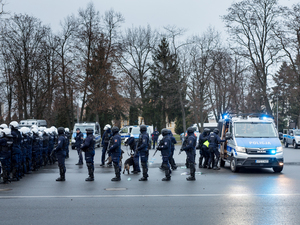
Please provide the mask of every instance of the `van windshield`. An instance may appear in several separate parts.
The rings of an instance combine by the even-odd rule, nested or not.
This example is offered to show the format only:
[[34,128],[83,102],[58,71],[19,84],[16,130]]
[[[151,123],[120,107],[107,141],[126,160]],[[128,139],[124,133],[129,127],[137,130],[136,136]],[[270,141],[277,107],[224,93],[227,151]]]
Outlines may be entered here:
[[273,124],[274,123],[262,122],[238,122],[234,124],[235,133],[235,137],[238,138],[276,138],[277,136],[275,128]]
[[76,132],[76,129],[79,128],[82,133],[85,133],[87,128],[92,128],[94,131],[95,133],[95,127],[91,125],[75,125],[73,132]]
[[131,133],[131,134],[136,135],[140,134],[140,128],[138,127],[133,127]]
[[295,134],[295,136],[300,136],[300,131],[296,131]]

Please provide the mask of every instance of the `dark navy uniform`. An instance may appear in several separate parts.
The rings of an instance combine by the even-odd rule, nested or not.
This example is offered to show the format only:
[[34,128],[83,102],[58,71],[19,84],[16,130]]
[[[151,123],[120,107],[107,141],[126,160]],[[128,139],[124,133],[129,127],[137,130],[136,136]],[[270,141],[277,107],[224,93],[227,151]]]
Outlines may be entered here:
[[153,149],[155,149],[155,144],[157,141],[159,136],[159,132],[156,130],[151,134],[153,143]]
[[162,167],[165,172],[165,176],[167,176],[161,180],[163,181],[169,181],[171,178],[170,174],[171,174],[170,166],[169,162],[169,158],[171,154],[171,140],[169,135],[168,134],[169,132],[166,128],[162,129],[162,133],[163,137],[160,141],[158,146],[157,149],[161,151],[162,159]]
[[[204,129],[204,131],[199,137],[198,149],[200,150],[199,167],[200,168],[204,167],[205,169],[208,164],[208,161],[210,156],[209,149],[207,146],[209,134],[210,129]],[[205,159],[203,164],[202,166],[203,158]]]
[[110,140],[110,143],[109,152],[111,155],[116,177],[111,179],[113,181],[119,181],[121,180],[120,176],[121,168],[120,163],[119,165],[121,154],[121,137],[118,132],[120,130],[116,128],[118,127],[113,127],[112,131],[113,135]]
[[175,148],[175,144],[177,144],[177,142],[175,138],[171,132],[170,132],[169,136],[170,134],[171,148],[171,152],[169,158],[169,162],[171,166],[172,170],[176,170],[177,169],[177,165],[176,164],[173,156],[174,154]]
[[11,134],[13,137],[12,156],[12,165],[11,163],[12,169],[13,179],[14,181],[18,181],[21,177],[21,143],[22,137],[20,132],[16,129],[12,127],[11,130]]
[[209,166],[211,162],[214,158],[214,156],[216,157],[215,160],[214,167],[213,167],[215,170],[220,168],[217,167],[220,156],[219,149],[218,151],[218,146],[221,142],[225,142],[227,140],[221,140],[219,136],[218,137],[219,130],[217,129],[215,129],[213,133],[208,137],[209,145],[210,157],[208,163]]
[[190,127],[190,128],[187,129],[187,141],[186,146],[183,147],[183,150],[186,152],[187,156],[187,163],[189,164],[190,172],[190,176],[186,179],[189,180],[195,180],[195,157],[196,151],[195,152],[196,143],[196,138],[194,134],[194,129]]
[[54,151],[55,151],[58,162],[58,164],[60,172],[60,178],[56,179],[56,181],[65,181],[65,175],[66,171],[65,162],[66,154],[66,150],[65,150],[67,145],[68,145],[66,138],[65,139],[64,129],[65,128],[61,127],[59,128],[58,129],[59,136],[58,138],[58,142],[57,146]]
[[0,138],[0,159],[2,167],[3,184],[4,182],[5,184],[11,181],[10,177],[11,167],[11,153],[13,141],[13,139],[12,135],[5,135],[4,133],[4,137]]
[[55,138],[53,133],[50,133],[49,136],[49,142],[48,155],[49,163],[50,165],[54,163],[55,160],[54,157],[51,156],[51,153],[54,149],[54,140]]
[[148,148],[149,140],[149,136],[147,132],[147,128],[145,125],[141,125],[143,126],[140,126],[140,132],[139,139],[137,145],[137,150],[140,154],[142,170],[143,170],[143,176],[140,180],[140,181],[144,181],[147,180],[148,174],[148,164],[147,166],[148,160],[149,151]]
[[42,165],[45,166],[47,165],[48,161],[48,156],[49,140],[49,135],[44,132],[42,136],[43,140],[42,156]]
[[77,164],[75,165],[82,165],[83,163],[83,159],[82,152],[80,148],[83,142],[83,134],[79,129],[79,133],[76,133],[75,142],[75,146],[78,154],[79,160]]
[[65,148],[66,152],[66,158],[69,158],[69,147],[71,135],[69,131],[65,131],[65,137],[67,141],[67,144]]
[[104,133],[102,137],[102,143],[101,143],[103,147],[102,149],[101,162],[101,166],[104,166],[105,164],[105,155],[107,150],[108,144],[109,146],[110,139],[112,135],[111,133],[111,129],[107,129]]
[[85,181],[94,181],[94,164],[95,146],[95,138],[93,134],[93,129],[90,128],[86,129],[87,135],[87,136],[81,148],[84,152],[85,154],[85,159],[88,170],[89,177],[85,179],[87,180]]
[[37,134],[39,133],[33,133],[32,140],[32,162],[33,170],[35,171],[39,169],[40,168],[41,154],[41,140],[39,135]]

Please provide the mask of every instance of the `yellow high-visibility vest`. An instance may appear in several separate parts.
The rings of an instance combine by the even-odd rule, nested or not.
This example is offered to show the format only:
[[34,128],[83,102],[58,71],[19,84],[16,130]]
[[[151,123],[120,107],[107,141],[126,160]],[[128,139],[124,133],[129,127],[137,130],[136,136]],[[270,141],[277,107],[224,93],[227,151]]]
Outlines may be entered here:
[[209,147],[209,143],[207,139],[203,144],[204,145],[208,148]]

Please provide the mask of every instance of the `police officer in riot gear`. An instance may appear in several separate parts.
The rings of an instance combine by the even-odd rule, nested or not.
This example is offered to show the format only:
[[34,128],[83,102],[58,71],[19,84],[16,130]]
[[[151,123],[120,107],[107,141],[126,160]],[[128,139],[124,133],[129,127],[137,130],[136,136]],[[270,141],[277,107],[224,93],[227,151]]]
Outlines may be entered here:
[[21,142],[22,138],[21,134],[18,129],[19,127],[19,126],[18,122],[14,121],[10,122],[11,134],[13,137],[12,156],[12,167],[13,181],[19,181],[21,177]]
[[94,164],[95,146],[95,138],[93,134],[94,130],[91,128],[87,128],[86,131],[87,136],[82,146],[81,145],[81,150],[84,151],[85,155],[85,159],[88,170],[89,177],[84,180],[87,181],[94,181]]
[[177,144],[177,142],[170,129],[169,131],[169,135],[171,143],[171,150],[169,158],[169,162],[171,166],[172,170],[176,170],[177,169],[177,165],[176,164],[173,156],[174,154],[175,148],[175,144]]
[[11,182],[10,176],[11,168],[11,153],[13,142],[13,137],[11,134],[11,130],[8,128],[3,128],[5,129],[1,130],[0,136],[0,159],[2,167],[2,170],[3,184],[7,184],[7,183]]
[[149,151],[148,148],[149,140],[149,136],[147,132],[147,128],[145,125],[141,125],[140,128],[140,133],[138,142],[137,147],[137,151],[140,153],[141,163],[143,173],[143,177],[138,180],[141,181],[147,181],[148,177],[148,164],[147,166],[148,160]]
[[190,172],[190,176],[186,178],[188,181],[192,181],[195,180],[195,170],[196,172],[195,165],[195,152],[196,142],[196,138],[194,134],[194,128],[190,127],[187,130],[187,138],[186,145],[182,147],[185,152],[186,152],[187,156],[187,163],[189,164]]
[[121,167],[119,163],[120,162],[121,152],[121,137],[119,134],[119,128],[115,126],[114,126],[111,131],[112,131],[112,135],[113,135],[110,140],[109,151],[109,152],[111,155],[114,168],[115,172],[115,177],[110,180],[112,181],[120,181],[121,179],[120,175],[121,171]]
[[65,181],[65,177],[66,169],[65,164],[66,152],[65,150],[68,143],[65,137],[65,129],[62,127],[60,127],[56,130],[58,130],[58,136],[59,134],[58,140],[58,144],[54,151],[56,153],[56,157],[57,157],[60,174],[60,177],[55,180],[58,181]]
[[105,131],[102,137],[102,143],[101,143],[103,148],[102,149],[101,162],[100,166],[104,166],[105,164],[105,157],[108,145],[109,145],[109,142],[112,135],[111,132],[111,127],[108,123],[107,125],[105,125],[104,129]]
[[[207,146],[208,146],[209,142],[208,143],[208,138],[210,133],[210,129],[206,128],[205,128],[203,132],[203,133],[200,134],[199,139],[199,140],[197,148],[198,149],[200,150],[199,167],[200,168],[206,168],[209,158],[209,150]],[[204,158],[204,163],[203,161]]]
[[219,161],[220,155],[218,148],[218,146],[221,142],[225,142],[227,140],[221,140],[218,134],[219,134],[219,131],[216,127],[211,135],[208,137],[209,145],[210,157],[208,163],[209,166],[211,162],[214,158],[214,156],[216,157],[215,160],[213,167],[214,170],[218,170],[221,169],[217,166]]
[[83,135],[81,131],[80,132],[80,128],[77,128],[76,131],[76,137],[74,138],[75,140],[75,147],[77,151],[79,159],[77,164],[75,165],[82,165],[83,163],[83,159],[82,152],[80,148],[83,142]]
[[37,171],[40,167],[41,155],[41,149],[40,149],[42,144],[41,143],[41,138],[40,138],[38,129],[34,127],[35,128],[32,128],[32,162],[33,171]]
[[170,181],[171,179],[171,172],[170,168],[169,159],[171,152],[171,140],[169,134],[170,131],[168,129],[164,128],[165,129],[162,129],[161,133],[163,136],[163,137],[158,144],[157,150],[160,150],[162,155],[162,167],[165,172],[165,178],[162,179],[162,181]]
[[69,128],[65,128],[65,137],[67,141],[67,145],[65,151],[66,149],[66,158],[69,158],[69,147],[71,135],[69,131]]

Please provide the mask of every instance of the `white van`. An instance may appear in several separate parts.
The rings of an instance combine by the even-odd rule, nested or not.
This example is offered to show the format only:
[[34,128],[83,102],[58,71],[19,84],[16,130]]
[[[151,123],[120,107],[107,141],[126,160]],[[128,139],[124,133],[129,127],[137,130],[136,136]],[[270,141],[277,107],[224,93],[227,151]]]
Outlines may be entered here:
[[279,139],[275,124],[273,119],[265,115],[256,115],[251,114],[247,115],[244,114],[241,116],[232,117],[227,114],[219,123],[220,137],[227,140],[226,142],[221,144],[220,151],[221,158],[220,165],[224,166],[225,162],[230,163],[230,168],[232,172],[238,172],[240,168],[244,167],[255,168],[273,168],[274,172],[279,173],[283,170],[284,161],[283,154],[283,148]]

